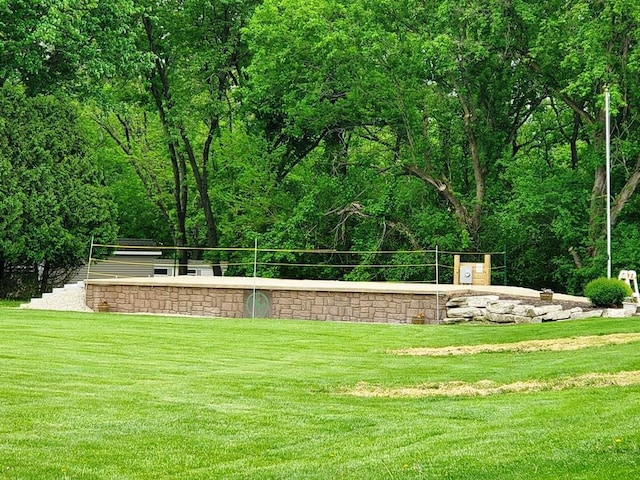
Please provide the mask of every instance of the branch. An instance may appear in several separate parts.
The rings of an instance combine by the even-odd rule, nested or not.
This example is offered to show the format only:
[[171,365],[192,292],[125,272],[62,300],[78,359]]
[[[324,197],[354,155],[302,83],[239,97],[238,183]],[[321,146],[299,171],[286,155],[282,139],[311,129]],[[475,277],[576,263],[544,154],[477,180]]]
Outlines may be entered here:
[[396,222],[388,221],[390,227],[399,231],[405,235],[408,239],[412,246],[416,250],[420,250],[424,247],[422,247],[413,233],[406,225],[401,222]]
[[569,247],[568,251],[569,253],[572,257],[577,268],[578,269],[582,269],[583,267],[582,259],[574,247]]
[[100,119],[98,116],[93,115],[92,118],[98,125],[101,128],[112,138],[124,153],[129,157],[132,153],[129,145],[122,141],[122,140],[109,123]]
[[640,156],[639,156],[636,163],[636,167],[620,192],[611,211],[611,220],[612,226],[616,224],[619,215],[630,199],[635,192],[640,182]]
[[422,181],[435,187],[440,195],[450,204],[454,207],[456,217],[460,226],[466,229],[473,227],[469,212],[452,190],[446,181],[439,180],[434,178],[425,172],[419,169],[415,166],[407,165],[402,165],[405,172],[422,180]]

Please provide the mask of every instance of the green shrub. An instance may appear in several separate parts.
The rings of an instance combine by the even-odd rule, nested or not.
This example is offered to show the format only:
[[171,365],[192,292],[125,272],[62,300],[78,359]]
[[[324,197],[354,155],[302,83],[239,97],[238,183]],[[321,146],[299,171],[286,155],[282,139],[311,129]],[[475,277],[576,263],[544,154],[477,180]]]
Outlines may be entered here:
[[585,295],[596,307],[621,307],[624,298],[632,295],[631,288],[622,280],[611,278],[601,277],[588,283],[585,288]]

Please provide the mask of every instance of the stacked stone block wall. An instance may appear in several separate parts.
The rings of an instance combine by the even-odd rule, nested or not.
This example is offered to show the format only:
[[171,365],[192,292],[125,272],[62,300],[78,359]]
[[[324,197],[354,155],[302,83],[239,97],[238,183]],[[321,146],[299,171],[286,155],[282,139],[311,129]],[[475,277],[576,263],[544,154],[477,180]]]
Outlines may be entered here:
[[153,286],[131,285],[97,285],[89,284],[87,288],[87,306],[93,310],[98,312],[101,303],[106,302],[110,312],[129,313],[151,313],[240,318],[243,316],[243,297],[244,291],[240,289],[218,289],[194,287]]
[[425,319],[425,323],[438,323],[436,312],[436,296],[411,294],[350,292],[298,291],[285,290],[281,291],[273,291],[272,304],[272,316],[276,318],[283,318],[317,320],[329,320],[382,323],[411,323],[412,317],[422,313]]
[[[441,312],[439,318],[435,311],[438,304],[436,294],[383,293],[283,290],[271,290],[271,308],[269,316],[273,318],[386,323],[412,323],[412,318],[419,315],[423,317],[426,324],[435,324],[446,316],[446,299],[440,298]],[[203,316],[239,318],[246,316],[244,312],[245,289],[227,288],[132,285],[104,284],[87,284],[87,306],[97,312],[102,302],[106,302],[110,312],[176,314]]]

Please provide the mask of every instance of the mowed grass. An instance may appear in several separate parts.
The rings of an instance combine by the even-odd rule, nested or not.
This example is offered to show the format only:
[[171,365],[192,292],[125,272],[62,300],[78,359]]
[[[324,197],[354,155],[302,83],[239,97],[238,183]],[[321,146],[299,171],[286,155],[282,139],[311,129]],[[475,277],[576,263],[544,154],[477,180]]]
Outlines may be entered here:
[[26,303],[30,300],[24,300],[22,301],[18,300],[14,300],[0,299],[0,308],[7,307],[17,307],[22,303]]
[[598,319],[550,324],[501,327],[475,326],[440,327],[263,320],[235,320],[47,312],[0,308],[0,479],[548,479],[630,479],[640,474],[640,386],[571,389],[530,393],[509,393],[480,397],[362,398],[345,393],[361,382],[384,387],[412,386],[427,382],[492,380],[501,383],[575,376],[591,373],[640,370],[640,343],[633,343],[563,352],[491,353],[445,357],[417,357],[394,355],[389,351],[412,347],[440,347],[632,332],[640,332],[640,319]]

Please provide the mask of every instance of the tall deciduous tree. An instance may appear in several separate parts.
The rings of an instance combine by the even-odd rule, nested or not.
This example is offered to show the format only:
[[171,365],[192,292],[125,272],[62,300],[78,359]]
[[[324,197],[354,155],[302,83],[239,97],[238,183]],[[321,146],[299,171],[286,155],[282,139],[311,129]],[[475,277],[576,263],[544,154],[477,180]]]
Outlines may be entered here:
[[281,160],[274,170],[280,179],[302,158],[322,142],[326,151],[330,151],[336,133],[344,135],[345,130],[388,147],[393,161],[385,166],[395,173],[415,176],[447,202],[470,246],[480,247],[483,209],[486,201],[488,177],[497,173],[496,165],[504,156],[513,154],[517,131],[542,99],[526,76],[526,69],[515,60],[511,46],[519,41],[520,23],[512,8],[502,3],[488,6],[483,2],[426,1],[343,2],[334,0],[313,2],[268,0],[258,10],[247,32],[255,52],[251,73],[253,103],[275,148],[281,148]]
[[[234,95],[234,89],[244,81],[248,53],[240,37],[240,31],[256,2],[237,1],[210,2],[199,0],[189,0],[175,4],[142,1],[143,13],[130,24],[137,34],[138,50],[150,59],[150,64],[137,72],[142,76],[141,85],[147,97],[138,97],[144,108],[153,108],[162,126],[173,178],[174,211],[176,218],[176,244],[184,248],[188,243],[187,214],[190,181],[195,187],[199,205],[205,222],[206,246],[217,247],[219,242],[218,212],[210,196],[218,165],[215,149],[223,129],[232,130],[238,101]],[[106,128],[128,156],[133,150],[130,144],[137,139],[131,134],[135,129],[132,117],[121,111],[118,116],[117,128]],[[182,272],[186,273],[186,250],[182,250]],[[213,267],[219,274],[219,265]]]
[[[570,246],[577,267],[582,267],[584,262],[602,255],[605,234],[606,176],[604,161],[605,118],[604,105],[605,88],[610,88],[612,101],[613,165],[613,196],[611,222],[615,226],[638,187],[640,180],[640,147],[637,141],[638,129],[640,78],[638,42],[640,34],[640,7],[637,2],[626,0],[607,0],[599,2],[582,1],[570,2],[541,2],[537,4],[519,4],[518,8],[530,34],[530,41],[514,46],[524,64],[543,82],[552,96],[573,114],[572,125],[566,125],[566,129],[573,132],[569,138],[573,165],[590,170],[593,176],[587,222],[589,226],[587,240]],[[580,141],[585,146],[579,151]]]

